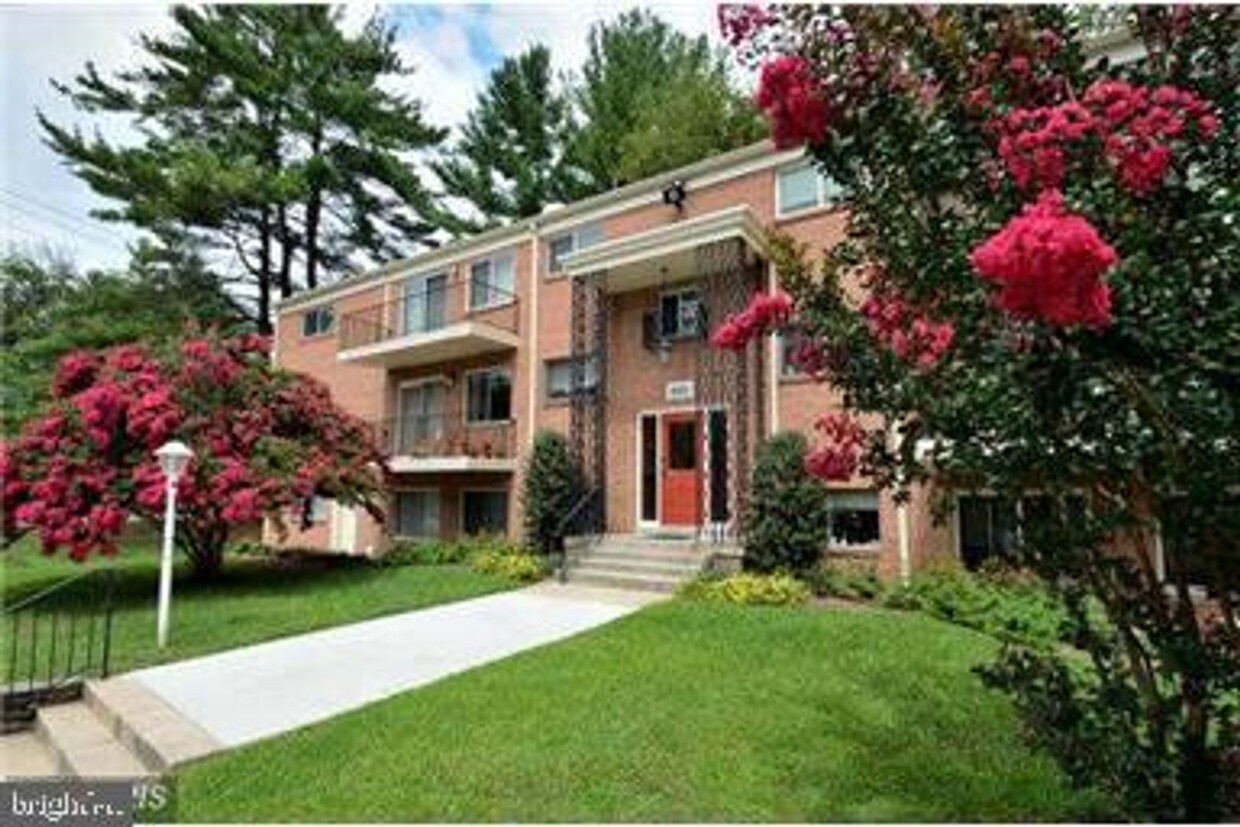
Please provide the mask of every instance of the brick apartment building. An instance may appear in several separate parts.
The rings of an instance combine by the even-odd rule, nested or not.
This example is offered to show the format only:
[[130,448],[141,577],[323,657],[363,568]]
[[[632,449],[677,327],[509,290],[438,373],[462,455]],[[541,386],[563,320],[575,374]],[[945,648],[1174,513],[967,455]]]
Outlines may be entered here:
[[[779,277],[766,258],[765,228],[776,227],[820,251],[840,239],[846,225],[837,187],[809,165],[800,151],[779,152],[765,141],[730,152],[297,295],[279,307],[274,356],[280,365],[325,381],[339,404],[380,428],[394,477],[388,523],[378,526],[362,511],[316,502],[308,530],[293,529],[286,544],[371,554],[396,538],[443,537],[488,530],[521,535],[520,488],[523,460],[539,428],[566,434],[597,494],[584,511],[607,534],[693,535],[698,546],[729,547],[758,441],[779,430],[811,431],[814,418],[840,404],[832,389],[800,377],[784,357],[789,343],[766,339],[738,355],[709,348],[702,330],[744,306],[754,291],[776,288]],[[985,497],[960,496],[947,520],[934,522],[925,490],[904,507],[859,478],[832,486],[831,551],[871,558],[885,576],[907,573],[935,556],[959,557],[972,564],[1011,540],[1007,511]]]

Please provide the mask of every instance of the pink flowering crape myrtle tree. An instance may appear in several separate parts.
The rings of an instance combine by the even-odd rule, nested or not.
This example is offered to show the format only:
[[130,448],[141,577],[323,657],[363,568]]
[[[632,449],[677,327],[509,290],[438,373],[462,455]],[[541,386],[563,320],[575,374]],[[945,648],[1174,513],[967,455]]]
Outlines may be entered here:
[[282,529],[285,519],[302,514],[308,498],[318,495],[365,508],[378,518],[383,465],[370,428],[335,405],[325,387],[311,379],[271,367],[265,338],[245,336],[231,340],[200,338],[154,352],[138,345],[64,356],[54,378],[49,409],[31,422],[0,453],[6,543],[29,532],[37,535],[45,554],[63,550],[76,560],[113,552],[130,515],[161,522],[166,488],[154,451],[168,440],[179,439],[190,446],[196,455],[179,483],[177,542],[201,577],[218,571],[231,529],[269,517]]
[[866,434],[837,415],[823,420],[806,465],[821,478],[844,478],[860,468],[902,496],[912,483],[933,480],[940,499],[962,489],[989,491],[1019,506],[1016,561],[1041,576],[1062,598],[1072,619],[1058,648],[1011,640],[982,677],[1011,693],[1033,739],[1057,758],[1074,781],[1104,789],[1130,816],[1200,820],[1240,816],[1240,636],[1236,621],[1240,580],[1240,121],[1240,19],[1234,7],[1133,10],[1127,24],[1146,57],[1120,65],[1087,53],[1069,7],[725,7],[719,14],[725,37],[760,80],[757,98],[779,146],[800,146],[847,191],[848,238],[819,256],[785,238],[774,239],[777,270],[788,297],[766,296],[714,332],[716,346],[740,349],[771,328],[799,333],[798,365],[842,390],[849,411],[879,413],[888,428]]

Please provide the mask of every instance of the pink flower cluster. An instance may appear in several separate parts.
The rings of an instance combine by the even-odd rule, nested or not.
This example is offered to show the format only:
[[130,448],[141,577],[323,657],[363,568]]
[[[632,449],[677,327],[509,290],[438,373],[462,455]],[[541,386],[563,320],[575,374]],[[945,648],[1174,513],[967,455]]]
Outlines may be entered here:
[[1211,140],[1219,129],[1219,121],[1202,99],[1190,92],[1165,85],[1152,90],[1120,81],[1104,80],[1092,84],[1079,102],[1071,101],[1039,108],[1018,108],[992,122],[989,128],[999,136],[998,152],[1013,182],[1022,190],[1037,192],[1046,189],[1059,189],[1063,185],[1069,150],[1090,138],[1098,137],[1122,187],[1137,196],[1147,195],[1162,184],[1173,158],[1173,143],[1188,137],[1190,123],[1201,140]]
[[191,445],[197,455],[179,482],[179,507],[189,529],[217,534],[229,524],[246,523],[293,506],[317,491],[353,493],[378,483],[374,468],[382,461],[368,427],[336,407],[325,387],[307,378],[273,373],[265,355],[268,342],[259,336],[233,340],[202,339],[185,343],[178,353],[156,357],[136,346],[66,356],[57,369],[52,405],[44,417],[31,421],[13,441],[0,445],[0,473],[6,534],[37,533],[46,552],[65,547],[78,560],[95,551],[110,554],[129,514],[158,518],[165,502],[165,480],[152,452],[174,436]]
[[807,454],[805,462],[806,471],[813,476],[826,481],[845,481],[851,479],[859,468],[861,452],[865,437],[865,432],[858,423],[845,413],[823,414],[815,421],[814,429],[825,440]]
[[776,147],[789,148],[808,143],[813,144],[821,142],[825,138],[828,122],[828,110],[821,85],[808,61],[800,57],[784,55],[762,65],[758,90],[755,100],[756,105],[766,114]]
[[954,326],[948,322],[933,322],[925,316],[915,313],[908,303],[896,296],[875,294],[862,303],[860,311],[871,334],[878,340],[888,346],[899,360],[912,360],[919,368],[929,368],[937,364],[954,340],[955,332]]
[[792,315],[793,307],[791,300],[785,293],[779,291],[770,294],[760,293],[754,295],[746,309],[730,316],[715,330],[711,337],[712,346],[723,349],[741,351],[755,338],[788,322]]
[[1039,321],[1059,326],[1103,327],[1110,323],[1110,291],[1101,276],[1118,260],[1117,254],[1083,217],[1068,212],[1058,191],[1048,190],[998,232],[971,253],[971,263],[978,274],[998,287],[995,303],[1014,318]]
[[1094,83],[1083,95],[1083,103],[1093,111],[1104,138],[1105,152],[1123,187],[1135,195],[1147,195],[1162,184],[1172,159],[1172,142],[1182,139],[1191,125],[1202,140],[1211,140],[1218,132],[1219,122],[1207,103],[1192,92],[1163,85],[1152,90],[1120,81],[1105,80]]
[[771,14],[760,5],[753,4],[723,3],[718,6],[717,15],[720,31],[724,39],[731,47],[736,48],[749,41],[756,32],[770,24],[774,19]]
[[992,124],[990,128],[999,134],[998,152],[1011,178],[1020,189],[1038,191],[1048,188],[1059,188],[1063,184],[1067,149],[1069,145],[1083,140],[1094,131],[1093,115],[1080,104],[1069,102],[1059,106],[1030,109],[1016,109]]

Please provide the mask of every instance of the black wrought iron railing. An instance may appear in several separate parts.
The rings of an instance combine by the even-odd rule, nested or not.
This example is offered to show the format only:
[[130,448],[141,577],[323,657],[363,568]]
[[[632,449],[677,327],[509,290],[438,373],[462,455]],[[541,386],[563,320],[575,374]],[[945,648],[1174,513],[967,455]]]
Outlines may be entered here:
[[339,348],[343,350],[365,346],[413,334],[431,333],[466,320],[475,320],[512,333],[518,330],[518,303],[516,295],[507,289],[488,283],[446,283],[430,284],[417,291],[406,292],[381,303],[342,315],[339,327]]
[[596,486],[590,488],[581,495],[560,521],[552,535],[558,555],[557,575],[560,582],[564,582],[567,578],[569,555],[565,540],[571,536],[599,534],[602,529],[599,519],[602,489]]
[[115,584],[115,573],[110,567],[77,574],[3,608],[3,625],[6,635],[3,668],[3,730],[10,731],[30,724],[38,704],[78,697],[86,679],[107,677],[109,673]]
[[515,429],[512,421],[480,422],[466,422],[460,414],[415,414],[380,421],[377,426],[380,441],[391,456],[427,458],[446,457],[464,457],[490,459],[509,459],[515,455]]

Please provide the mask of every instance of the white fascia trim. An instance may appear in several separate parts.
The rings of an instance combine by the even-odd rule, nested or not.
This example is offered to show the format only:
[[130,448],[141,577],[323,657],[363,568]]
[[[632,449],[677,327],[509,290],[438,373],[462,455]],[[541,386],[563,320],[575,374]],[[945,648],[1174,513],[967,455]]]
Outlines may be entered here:
[[765,234],[748,205],[739,205],[687,220],[660,226],[644,232],[607,241],[574,253],[562,259],[563,273],[569,276],[577,276],[618,267],[679,252],[724,239],[738,237],[744,240],[750,248],[763,253],[768,249]]
[[515,472],[517,460],[509,458],[447,457],[417,457],[397,455],[389,459],[387,464],[390,471],[397,473],[443,473],[466,472]]
[[447,342],[465,338],[478,338],[492,340],[506,347],[515,348],[519,347],[519,339],[517,335],[484,322],[472,321],[463,321],[430,332],[409,334],[385,340],[372,344],[340,351],[336,354],[338,361],[345,362],[383,355],[396,351],[413,349],[435,343]]

